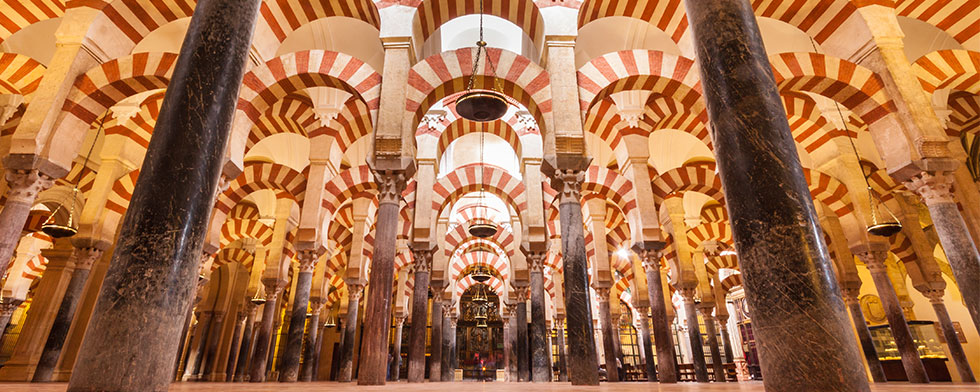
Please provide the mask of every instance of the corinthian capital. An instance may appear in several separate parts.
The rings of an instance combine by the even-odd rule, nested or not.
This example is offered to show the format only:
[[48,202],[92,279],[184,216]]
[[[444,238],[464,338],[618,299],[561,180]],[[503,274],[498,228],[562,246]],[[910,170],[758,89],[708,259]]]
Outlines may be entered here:
[[585,177],[585,172],[580,170],[557,170],[554,175],[553,187],[558,191],[560,204],[569,203],[574,203],[579,204],[581,201],[581,187]]
[[414,262],[413,263],[414,272],[423,272],[427,273],[431,271],[432,263],[432,259],[437,247],[431,247],[427,248],[423,247],[412,247],[410,250],[412,254]]
[[374,170],[373,173],[379,189],[378,199],[380,204],[398,204],[401,199],[401,193],[404,189],[406,185],[405,172],[398,170]]
[[308,272],[312,273],[318,260],[321,253],[316,249],[305,249],[297,252],[297,256],[299,268],[299,272]]
[[7,169],[5,175],[9,189],[7,203],[12,203],[33,204],[38,194],[42,191],[51,187],[53,183],[53,179],[35,169],[28,170],[14,169]]
[[953,203],[954,199],[951,191],[952,183],[952,178],[948,175],[941,173],[920,172],[919,174],[908,179],[903,183],[907,188],[920,196],[927,205],[931,205],[939,203]]

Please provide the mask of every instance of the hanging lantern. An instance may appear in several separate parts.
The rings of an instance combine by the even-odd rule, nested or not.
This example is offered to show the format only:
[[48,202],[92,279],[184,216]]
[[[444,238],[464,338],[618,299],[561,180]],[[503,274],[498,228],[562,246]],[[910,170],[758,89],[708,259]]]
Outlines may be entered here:
[[478,222],[469,226],[468,232],[475,237],[482,238],[487,238],[492,236],[497,233],[497,226],[490,223],[482,222]]
[[[902,228],[902,225],[891,211],[874,193],[870,187],[868,187],[869,198],[869,202],[871,209],[871,214],[872,222],[867,228],[867,232],[872,235],[883,237],[890,237],[900,232]],[[890,220],[881,215],[881,206],[890,216]]]
[[257,289],[255,294],[250,300],[251,303],[257,306],[265,304],[267,301],[263,294],[262,296],[261,290]]
[[335,327],[336,325],[336,320],[334,315],[331,311],[327,316],[324,325],[324,327]]
[[476,310],[476,314],[473,316],[476,321],[476,327],[487,327],[487,320],[488,306],[484,305],[479,305]]
[[56,220],[56,216],[61,210],[65,209],[65,202],[60,203],[52,212],[46,221],[42,224],[41,229],[42,232],[54,238],[64,238],[73,236],[77,233],[78,229],[74,219],[75,211],[75,202],[78,190],[76,186],[73,191],[70,197],[66,202],[70,203],[70,207],[67,209],[68,215],[67,220],[65,224],[59,224]]
[[488,300],[482,284],[481,284],[477,292],[473,297],[471,301],[483,304],[481,303],[486,303]]
[[472,279],[477,282],[484,283],[488,281],[492,276],[490,272],[488,267],[484,266],[482,263],[476,266],[471,274]]
[[487,66],[492,72],[492,76],[496,74],[495,66],[486,52],[487,43],[484,39],[483,16],[483,0],[480,5],[479,39],[476,44],[477,48],[476,57],[473,64],[472,72],[467,84],[466,92],[456,100],[456,112],[462,117],[469,120],[479,122],[486,122],[498,120],[506,113],[509,105],[500,88],[498,79],[493,76],[493,91],[478,91],[474,89],[478,68],[482,57],[486,57]]

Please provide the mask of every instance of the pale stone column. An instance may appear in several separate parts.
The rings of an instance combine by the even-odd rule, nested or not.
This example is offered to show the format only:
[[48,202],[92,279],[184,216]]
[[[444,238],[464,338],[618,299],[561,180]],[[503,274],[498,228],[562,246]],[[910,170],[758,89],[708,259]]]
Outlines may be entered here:
[[871,249],[869,244],[869,249],[855,253],[865,264],[870,271],[886,314],[891,331],[902,358],[902,363],[910,383],[929,383],[928,377],[920,358],[898,298],[888,274],[885,262],[887,251],[883,249]]
[[698,321],[696,304],[694,300],[695,288],[680,288],[679,291],[683,299],[683,303],[685,311],[688,331],[688,335],[692,352],[692,358],[695,370],[695,374],[697,382],[702,383],[709,383],[704,356],[702,338]]
[[546,325],[546,312],[545,303],[544,276],[543,270],[546,253],[525,251],[530,271],[530,290],[532,319],[531,339],[531,365],[532,375],[531,380],[535,382],[550,382],[552,377],[551,366],[551,351],[548,342],[548,331]]
[[355,349],[356,335],[358,323],[358,314],[364,286],[357,284],[348,284],[349,301],[347,317],[344,327],[345,327],[339,370],[338,381],[343,382],[351,382],[353,373],[353,354]]
[[516,304],[510,303],[506,303],[502,305],[505,307],[502,318],[504,323],[504,360],[506,364],[507,376],[507,381],[512,382],[518,382],[519,380],[517,361],[515,349],[516,349],[516,318],[514,315],[516,308]]
[[565,347],[564,316],[556,316],[554,320],[555,327],[557,331],[556,335],[558,354],[559,381],[562,382],[568,381],[568,375],[567,371]]
[[440,376],[441,380],[445,382],[453,381],[453,372],[454,368],[452,364],[452,353],[455,348],[455,325],[452,319],[452,304],[444,299],[442,306],[442,335],[440,336],[442,353],[441,352]]
[[[12,157],[4,158],[4,164],[6,168],[5,177],[8,187],[7,198],[0,213],[0,271],[6,271],[9,263],[20,240],[23,228],[31,208],[40,192],[51,187],[53,183],[53,178],[61,177],[48,174],[36,168],[24,169],[12,169],[16,163],[11,161]],[[55,168],[45,168],[49,171]]]
[[399,381],[400,377],[401,352],[403,333],[403,329],[406,318],[406,315],[395,316],[396,329],[394,343],[394,359],[391,365],[392,369],[390,371],[391,377],[391,381]]
[[951,192],[952,183],[949,176],[939,173],[922,172],[905,182],[905,186],[922,197],[930,212],[935,227],[961,293],[972,318],[975,328],[980,329],[980,253],[971,238]]
[[943,300],[944,290],[931,290],[923,293],[930,301],[933,307],[947,344],[947,347],[963,383],[975,383],[976,380],[969,363],[968,358],[957,335]]
[[442,350],[443,336],[442,330],[443,324],[442,292],[446,286],[445,282],[434,281],[430,283],[430,288],[432,292],[430,318],[431,322],[430,329],[429,348],[430,352],[429,361],[429,381],[432,382],[442,381],[442,374],[441,369],[443,348]]

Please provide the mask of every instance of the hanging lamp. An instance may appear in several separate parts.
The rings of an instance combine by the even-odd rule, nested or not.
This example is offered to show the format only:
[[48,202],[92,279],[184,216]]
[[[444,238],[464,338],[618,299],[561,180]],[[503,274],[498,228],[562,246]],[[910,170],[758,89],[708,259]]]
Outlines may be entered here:
[[484,283],[488,281],[492,276],[489,269],[485,264],[483,258],[482,252],[479,256],[479,260],[471,274],[472,279],[477,282]]
[[262,295],[262,291],[263,290],[257,289],[254,296],[250,299],[251,303],[257,306],[265,304],[268,300]]
[[[861,167],[862,176],[866,185],[868,194],[869,205],[871,212],[871,222],[867,227],[866,231],[872,235],[882,237],[890,237],[898,233],[902,230],[902,225],[896,216],[878,196],[871,186],[868,178],[869,174],[865,173],[864,168]],[[858,152],[852,137],[847,138],[858,161],[860,166],[862,159]],[[834,102],[842,123],[846,129],[848,126],[838,103]],[[882,209],[887,212],[888,217],[882,214]]]
[[[64,238],[74,236],[78,231],[78,227],[74,216],[76,213],[76,202],[79,190],[79,185],[98,139],[102,132],[105,121],[109,114],[108,110],[101,118],[97,132],[79,173],[75,181],[69,200],[62,201],[51,213],[41,227],[42,232],[53,238]],[[67,210],[68,214],[67,221],[63,224],[58,223],[56,217],[61,210]],[[70,205],[66,208],[66,204]]]
[[[499,119],[505,114],[509,106],[505,97],[500,91],[499,81],[496,77],[496,71],[495,67],[486,50],[487,43],[484,39],[483,16],[484,11],[483,0],[480,0],[479,39],[476,43],[477,47],[476,57],[473,64],[472,72],[467,84],[466,90],[463,95],[456,100],[456,112],[462,117],[472,121],[481,122],[487,122]],[[474,90],[475,81],[477,77],[477,73],[481,58],[481,55],[486,57],[487,66],[492,73],[493,83],[493,90]]]
[[480,303],[486,303],[488,300],[487,296],[484,290],[484,285],[480,283],[477,293],[473,296],[472,301]]

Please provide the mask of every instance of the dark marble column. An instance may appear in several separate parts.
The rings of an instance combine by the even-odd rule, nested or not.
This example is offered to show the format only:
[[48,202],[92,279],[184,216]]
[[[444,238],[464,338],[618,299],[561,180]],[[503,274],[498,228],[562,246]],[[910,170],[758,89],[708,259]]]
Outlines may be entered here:
[[649,382],[653,382],[657,381],[656,365],[654,361],[653,346],[648,320],[648,308],[640,307],[637,310],[639,317],[638,322],[640,327],[639,330],[639,340],[645,361],[645,369]]
[[343,342],[340,360],[340,369],[338,377],[338,381],[343,382],[351,382],[353,378],[353,355],[355,348],[358,317],[360,302],[364,288],[362,285],[348,283],[349,300],[347,318],[344,324],[345,329],[344,331]]
[[[650,299],[651,308],[650,313],[652,325],[654,343],[656,347],[656,355],[658,379],[660,383],[674,383],[678,382],[676,358],[674,355],[673,340],[671,336],[670,321],[667,316],[666,309],[666,301],[664,297],[660,271],[659,251],[654,249],[634,249],[640,257],[645,271],[648,287],[648,295]],[[653,357],[648,356],[648,361],[653,361]]]
[[928,383],[928,376],[919,355],[898,298],[887,272],[885,261],[887,257],[887,249],[883,248],[863,251],[856,254],[865,264],[870,271],[888,320],[889,326],[902,359],[903,367],[911,383]]
[[865,320],[863,312],[861,308],[858,296],[859,292],[858,288],[842,289],[843,296],[852,318],[855,329],[871,375],[874,382],[879,383],[883,383],[887,381],[884,371],[878,357],[870,331]]
[[429,369],[429,382],[437,382],[442,380],[441,366],[442,362],[443,324],[443,308],[441,298],[442,291],[445,286],[440,283],[435,284],[430,284],[433,294],[431,306],[430,346]]
[[272,350],[271,344],[274,332],[273,327],[278,314],[278,298],[284,288],[282,282],[264,282],[265,296],[266,301],[263,307],[263,313],[260,326],[255,339],[255,344],[251,361],[249,376],[249,382],[264,382],[266,377],[266,371],[268,363],[269,354]]
[[755,334],[758,341],[765,389],[775,391],[868,391],[869,387],[846,315],[797,151],[751,4],[748,0],[684,0],[701,78],[718,168],[725,194],[736,249]]
[[428,318],[428,298],[432,258],[435,248],[417,248],[413,247],[411,250],[414,262],[413,267],[414,284],[413,289],[411,316],[412,321],[409,338],[409,344],[407,374],[408,382],[413,383],[424,382],[427,322]]
[[948,350],[960,376],[962,382],[971,383],[975,383],[976,380],[969,363],[968,358],[960,342],[943,300],[943,290],[932,290],[923,293],[931,302],[946,341]]
[[1,343],[6,329],[9,324],[13,314],[24,301],[10,298],[3,298],[0,302],[0,341]]
[[717,319],[722,339],[722,346],[724,351],[725,357],[725,363],[734,363],[734,358],[733,351],[731,345],[731,341],[727,323],[728,315],[722,315]]
[[211,376],[216,370],[218,359],[218,347],[222,338],[222,332],[226,314],[223,312],[215,312],[212,318],[212,324],[208,333],[207,346],[203,370],[202,380],[210,381]]
[[81,298],[93,264],[102,256],[104,250],[110,244],[103,242],[94,245],[92,240],[87,240],[83,246],[76,246],[73,253],[74,265],[74,270],[65,292],[44,346],[32,379],[33,382],[50,382],[57,364],[66,338],[72,323],[77,305]]
[[441,345],[442,349],[440,369],[441,374],[440,376],[441,380],[446,382],[453,381],[454,368],[452,365],[452,352],[455,348],[455,327],[451,317],[452,305],[444,302],[442,305],[442,328]]
[[694,300],[695,288],[683,288],[679,290],[683,298],[683,303],[685,311],[688,331],[688,337],[690,342],[696,379],[697,382],[705,383],[709,382],[706,365],[704,357],[703,345],[696,307]]
[[976,329],[980,332],[980,254],[972,239],[951,191],[953,180],[952,175],[922,172],[905,182],[905,186],[920,195],[928,208],[937,233],[952,270],[960,292],[969,311]]
[[192,352],[190,358],[191,362],[185,365],[185,379],[192,380],[197,380],[202,375],[207,347],[208,337],[214,312],[212,311],[203,311],[198,314],[197,329],[200,337],[198,341],[194,342],[196,346]]
[[557,332],[556,335],[558,355],[559,382],[564,382],[568,381],[568,375],[566,363],[566,355],[564,326],[565,316],[556,316],[554,320]]
[[400,377],[401,353],[403,333],[403,329],[406,318],[406,316],[400,316],[396,315],[395,319],[396,327],[394,342],[394,350],[393,348],[394,359],[391,364],[392,368],[390,371],[392,381],[399,381]]
[[[59,178],[67,174],[62,170],[46,160],[40,159],[35,156],[19,156],[9,155],[3,159],[7,189],[6,199],[0,212],[0,271],[7,271],[9,264],[13,257],[22,235],[22,230],[39,193],[51,187],[55,178]],[[6,323],[0,326],[5,327]]]
[[515,309],[516,331],[516,337],[515,354],[517,357],[518,381],[523,382],[530,382],[530,367],[527,314],[527,305],[528,289],[527,285],[516,285],[512,284],[517,295],[517,300]]
[[241,310],[236,313],[236,318],[231,343],[228,354],[228,360],[226,361],[225,378],[223,381],[228,382],[233,381],[241,347],[243,342],[243,334],[244,325],[247,315],[247,311]]
[[707,335],[710,354],[712,359],[712,367],[716,382],[725,382],[725,374],[722,363],[714,316],[712,315],[713,307],[702,307],[699,309],[702,313],[704,321]]
[[169,384],[180,332],[182,319],[193,297],[204,238],[207,232],[228,138],[260,2],[256,0],[202,0],[197,3],[181,48],[127,212],[121,224],[117,243],[96,305],[71,376],[68,391],[115,390],[165,390]]
[[319,377],[320,359],[323,348],[323,340],[326,332],[328,328],[326,324],[319,327],[319,331],[317,341],[314,345],[313,365],[312,378],[313,381],[318,381],[322,380]]
[[602,287],[595,287],[599,302],[599,315],[602,332],[604,353],[607,377],[607,381],[612,382],[618,382],[619,378],[616,361],[617,356],[614,345],[615,340],[618,336],[618,324],[613,322],[610,313],[610,289]]
[[552,378],[550,345],[548,343],[548,330],[546,324],[546,311],[543,268],[546,255],[546,252],[525,252],[528,265],[530,269],[531,328],[531,356],[532,382],[550,382]]
[[503,327],[504,351],[504,364],[508,382],[515,382],[518,380],[516,360],[516,356],[514,352],[515,340],[515,327],[514,312],[516,305],[512,304],[508,304],[501,301],[501,306],[505,307],[502,315]]
[[369,291],[365,310],[365,317],[359,361],[358,385],[384,385],[386,381],[389,337],[391,318],[392,287],[394,280],[394,270],[396,233],[398,225],[401,194],[406,185],[405,173],[401,171],[375,171],[375,176],[379,189],[379,205],[377,218],[374,254],[370,276],[371,286],[377,288]]
[[298,272],[295,276],[296,281],[295,292],[293,299],[293,306],[290,313],[290,321],[284,354],[281,361],[279,382],[295,382],[299,380],[300,362],[303,349],[304,332],[306,325],[306,316],[308,312],[310,292],[315,264],[319,256],[318,251],[306,249],[298,252],[297,257],[299,264]]
[[254,335],[253,331],[255,318],[258,307],[251,303],[246,304],[247,316],[243,333],[243,341],[240,347],[233,380],[236,382],[240,382],[244,381],[251,352],[254,346]]
[[558,191],[564,271],[566,318],[568,337],[568,366],[572,385],[598,385],[598,362],[592,323],[591,304],[584,237],[584,224],[581,208],[581,186],[584,179],[584,170],[558,170],[552,181],[552,188]]
[[314,360],[318,346],[319,338],[318,333],[320,329],[320,319],[321,309],[327,300],[320,298],[315,298],[310,301],[311,313],[312,313],[308,324],[306,344],[304,345],[303,364],[300,376],[300,380],[307,382],[313,381],[313,377],[315,362]]

